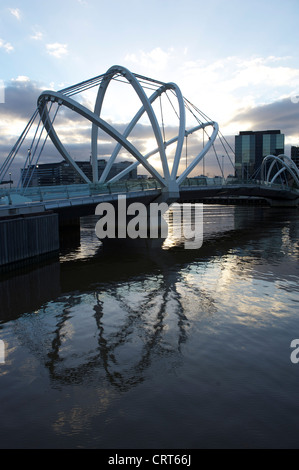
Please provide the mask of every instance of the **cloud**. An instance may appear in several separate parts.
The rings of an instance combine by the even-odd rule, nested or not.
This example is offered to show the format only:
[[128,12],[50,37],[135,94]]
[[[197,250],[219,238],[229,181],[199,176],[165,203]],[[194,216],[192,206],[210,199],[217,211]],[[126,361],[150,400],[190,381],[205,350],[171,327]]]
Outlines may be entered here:
[[56,43],[52,43],[46,45],[47,52],[51,55],[57,58],[61,58],[67,55],[68,53],[68,45],[66,44]]
[[0,38],[0,49],[3,49],[8,53],[12,52],[14,49],[14,47],[8,42],[7,42]]
[[[212,60],[199,58],[190,60],[187,49],[163,49],[159,47],[148,51],[141,50],[126,55],[125,59],[132,71],[163,81],[172,81],[178,84],[184,96],[213,120],[218,122],[222,131],[227,135],[231,135],[237,132],[239,123],[234,123],[234,116],[241,114],[244,110],[248,110],[279,101],[292,94],[296,97],[299,93],[299,68],[293,65],[293,57],[270,56],[254,56],[246,58],[239,56],[228,56],[218,60]],[[283,122],[279,127],[283,127]]]
[[21,19],[21,12],[18,8],[12,9],[14,8],[10,8],[9,10],[11,14],[19,20]]
[[292,102],[290,98],[284,98],[286,99],[279,100],[272,103],[242,110],[241,112],[235,115],[233,121],[238,124],[241,130],[260,130],[275,129],[279,130],[287,136],[299,136],[298,119],[299,121],[299,105]]
[[39,31],[36,31],[31,37],[31,39],[39,41],[43,39],[43,33]]
[[159,47],[147,52],[140,50],[137,54],[135,53],[127,54],[124,60],[130,63],[134,66],[138,66],[139,69],[146,71],[142,73],[146,73],[149,71],[154,71],[155,74],[160,73],[165,70],[166,70],[173,52],[173,48],[166,51],[163,50]]
[[[225,129],[225,136],[234,150],[234,135],[243,130],[256,130],[279,129],[286,135],[286,153],[289,154],[289,145],[297,145],[299,132],[297,126],[299,115],[299,103],[292,101],[291,95],[267,104],[254,105],[254,101],[249,105],[233,108],[230,118]],[[1,103],[0,124],[1,128],[0,145],[0,155],[5,156],[10,150],[36,108],[38,95],[46,88],[37,83],[32,81],[26,76],[19,76],[5,84],[5,103]],[[76,160],[88,159],[90,155],[91,124],[69,109],[62,107],[55,121],[55,128],[59,136],[69,152]],[[139,122],[128,139],[143,153],[150,151],[149,144],[153,139],[153,131],[149,124]],[[100,158],[108,158],[111,154],[116,142],[103,132],[99,130],[99,150]],[[205,169],[212,175],[221,174],[213,150],[206,158]],[[188,161],[198,153],[198,145],[196,134],[193,139],[188,137]],[[61,159],[52,143],[49,140],[44,157],[49,161],[53,159]],[[124,120],[115,121],[115,117],[105,118],[122,134],[129,123]],[[177,127],[165,119],[166,141],[177,133]],[[209,68],[211,75],[221,70],[221,63],[214,63],[214,67]],[[202,163],[192,172],[197,175],[202,173]],[[21,153],[20,158],[16,160],[16,165],[21,165],[25,154]],[[130,156],[123,150],[119,155],[126,159]],[[217,141],[216,146],[219,151],[218,156],[224,153]],[[30,142],[25,142],[24,150],[29,149]],[[227,166],[227,172],[233,173],[231,166]],[[185,158],[183,148],[182,163],[183,169]],[[158,157],[154,156],[151,161],[156,161]],[[220,129],[223,133],[223,129],[220,122]],[[113,111],[110,116],[114,116]],[[169,147],[170,152],[173,150]]]
[[0,122],[5,119],[11,120],[11,127],[13,130],[13,120],[16,119],[20,120],[23,119],[25,120],[30,118],[37,106],[37,99],[42,90],[39,84],[31,81],[27,76],[20,76],[5,84],[5,102],[1,106]]
[[30,82],[30,78],[27,76],[21,76],[23,75],[19,76],[15,79],[10,80],[13,82]]
[[256,57],[246,60],[239,57],[228,57],[224,59],[212,62],[202,61],[190,61],[181,65],[181,91],[188,90],[189,99],[212,118],[218,120],[222,125],[231,120],[234,115],[241,109],[259,106],[279,100],[288,92],[297,91],[299,87],[299,69],[294,68],[283,65],[284,58],[269,56],[271,57]]

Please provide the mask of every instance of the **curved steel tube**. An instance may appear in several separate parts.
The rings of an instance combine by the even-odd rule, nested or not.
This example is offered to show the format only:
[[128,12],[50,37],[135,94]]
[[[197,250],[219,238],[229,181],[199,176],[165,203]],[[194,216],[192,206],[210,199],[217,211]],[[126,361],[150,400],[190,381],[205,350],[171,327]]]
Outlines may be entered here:
[[[278,156],[270,155],[266,156],[263,160],[261,170],[261,174],[266,182],[272,184],[277,178],[283,171],[287,171],[292,177],[298,186],[299,189],[299,170],[293,161],[287,156],[283,154]],[[280,164],[282,168],[276,172],[270,182],[271,173],[273,169],[275,163]],[[268,161],[272,161],[270,166],[267,172],[266,164]]]
[[[153,177],[156,178],[163,187],[167,185],[162,176],[153,168],[136,148],[115,129],[109,124],[86,108],[70,98],[58,92],[48,91],[44,91],[39,98],[38,104],[40,112],[43,110],[49,100],[52,100],[64,105],[70,109],[76,112],[100,128],[117,141],[142,164]],[[44,125],[52,141],[63,157],[75,168],[75,166],[81,171],[77,166],[64,147],[57,135],[54,129],[47,118],[48,114],[47,109],[46,112],[42,113],[43,117],[42,117]],[[90,182],[89,180],[85,182]]]
[[[93,112],[84,107],[62,92],[44,91],[38,99],[38,109],[45,128],[49,136],[59,152],[63,157],[83,179],[87,183],[91,182],[69,154],[59,138],[49,118],[47,103],[51,101],[63,105],[81,115],[92,123],[91,140],[93,182],[98,182],[98,167],[97,152],[98,130],[101,129],[114,139],[117,143],[100,179],[100,182],[105,182],[111,168],[122,146],[136,159],[134,163],[110,180],[109,182],[115,182],[141,163],[164,189],[177,188],[200,161],[212,146],[218,134],[218,124],[213,121],[205,122],[189,130],[185,129],[186,123],[184,99],[178,86],[173,82],[166,83],[158,82],[161,86],[148,98],[134,74],[124,67],[114,65],[104,74],[99,87]],[[107,89],[112,79],[119,74],[128,80],[138,96],[142,105],[125,130],[122,135],[101,117],[103,103]],[[178,135],[167,142],[163,142],[162,134],[152,105],[157,98],[168,90],[172,90],[176,96],[179,108],[179,124]],[[213,132],[206,145],[189,166],[179,177],[177,175],[185,136],[208,126],[213,126]],[[144,156],[138,150],[127,138],[145,112],[148,115],[158,147]],[[160,175],[148,161],[148,158],[159,152],[163,169],[164,177]],[[177,142],[171,174],[165,152],[167,145]]]

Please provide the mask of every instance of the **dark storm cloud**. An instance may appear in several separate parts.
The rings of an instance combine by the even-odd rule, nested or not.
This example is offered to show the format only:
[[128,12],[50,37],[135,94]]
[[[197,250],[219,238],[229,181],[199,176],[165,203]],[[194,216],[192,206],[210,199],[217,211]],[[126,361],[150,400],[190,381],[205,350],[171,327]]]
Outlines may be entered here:
[[[267,105],[259,106],[245,110],[235,116],[232,122],[237,122],[240,126],[240,130],[262,130],[275,129],[279,130],[287,136],[299,135],[299,127],[298,123],[299,119],[299,103],[292,102],[290,98],[287,98]],[[242,128],[242,124],[247,126],[249,121],[252,125],[252,129]]]
[[37,106],[37,101],[38,97],[42,91],[40,87],[36,82],[32,82],[28,80],[14,80],[5,85],[5,102],[0,105],[0,117],[7,117],[25,119],[29,119],[34,112]]

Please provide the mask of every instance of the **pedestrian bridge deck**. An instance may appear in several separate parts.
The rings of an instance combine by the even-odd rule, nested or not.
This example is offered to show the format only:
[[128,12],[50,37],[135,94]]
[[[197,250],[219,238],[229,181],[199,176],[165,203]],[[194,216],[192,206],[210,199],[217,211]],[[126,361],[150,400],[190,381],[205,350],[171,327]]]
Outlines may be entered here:
[[[148,203],[157,198],[161,193],[161,189],[154,179],[131,181],[130,180],[109,185],[101,184],[85,184],[61,186],[34,187],[23,189],[12,188],[10,189],[0,188],[0,217],[25,213],[48,211],[57,211],[69,208],[81,208],[82,215],[94,213],[94,207],[101,202],[113,202],[121,195],[125,195],[127,199]],[[209,182],[199,178],[188,178],[180,187],[180,195],[182,201],[211,198],[229,197],[260,198],[275,200],[299,202],[299,190],[280,184],[272,184],[260,181],[225,180],[221,178],[216,178]]]

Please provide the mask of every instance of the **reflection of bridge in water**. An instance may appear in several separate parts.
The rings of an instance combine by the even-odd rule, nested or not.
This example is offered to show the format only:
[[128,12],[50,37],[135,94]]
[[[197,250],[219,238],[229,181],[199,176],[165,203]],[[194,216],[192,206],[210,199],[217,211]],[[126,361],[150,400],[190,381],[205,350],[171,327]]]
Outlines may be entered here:
[[[62,263],[50,263],[42,268],[32,269],[20,276],[19,285],[16,277],[6,279],[1,288],[1,298],[7,299],[7,304],[2,304],[4,316],[10,311],[13,316],[1,317],[1,321],[14,322],[14,331],[22,345],[29,349],[42,367],[48,371],[50,379],[57,385],[76,385],[90,380],[103,381],[103,389],[106,381],[115,389],[126,391],[143,382],[152,363],[157,359],[169,366],[181,360],[181,348],[188,342],[190,324],[195,317],[199,323],[217,314],[217,291],[199,282],[209,261],[222,258],[218,273],[225,273],[226,253],[231,250],[246,250],[246,269],[259,269],[257,254],[262,258],[285,256],[281,250],[285,239],[285,225],[281,224],[281,231],[271,232],[272,221],[263,208],[256,207],[249,211],[246,207],[222,208],[218,213],[218,221],[211,236],[211,242],[204,245],[200,255],[202,263],[198,264],[198,254],[191,250],[152,250],[149,255],[143,251],[139,258],[128,252],[101,253],[96,259],[66,261]],[[43,276],[43,296],[37,299],[28,296],[28,287],[38,287],[39,276]],[[287,240],[295,246],[298,238],[297,222]],[[14,308],[13,302],[17,303],[16,290],[20,298],[27,293],[27,304],[19,301],[19,312]],[[250,247],[256,229],[259,250],[253,253]],[[238,276],[245,276],[244,263],[234,265]],[[213,207],[205,223],[215,222]],[[226,233],[221,224],[230,218]],[[95,236],[91,227],[86,237]],[[217,245],[212,241],[217,236]]]
[[[246,200],[251,202],[264,201],[274,205],[297,206],[299,199],[299,171],[287,156],[267,156],[263,163],[259,181],[238,181],[233,178],[225,180],[223,169],[216,148],[217,141],[234,169],[229,147],[216,122],[209,118],[185,98],[176,84],[161,82],[133,73],[121,66],[113,66],[104,74],[57,92],[45,91],[39,96],[37,109],[0,169],[0,182],[4,183],[13,162],[20,156],[25,160],[24,169],[29,174],[14,188],[2,189],[0,195],[0,232],[2,243],[0,249],[0,265],[36,256],[59,249],[58,229],[60,225],[78,222],[80,217],[94,214],[96,205],[102,202],[116,202],[118,195],[125,194],[128,202],[142,202],[147,206],[152,203],[180,201],[202,201],[233,202]],[[58,116],[68,117],[73,113],[91,126],[91,157],[92,176],[91,180],[77,164],[59,135],[59,122],[54,128]],[[44,187],[30,187],[30,182],[43,157],[49,139],[56,150],[83,182],[79,185]],[[134,93],[140,105],[122,133],[103,118],[107,90],[117,82],[126,83]],[[218,164],[222,177],[210,184],[206,178],[190,178],[191,173],[207,157],[211,158],[211,151]],[[144,118],[151,129],[154,143],[152,150],[146,153],[134,141],[134,132],[140,124],[144,125]],[[101,176],[98,175],[99,149],[103,135],[116,143],[114,149]],[[132,164],[112,178],[108,178],[110,169],[121,152],[133,159]],[[122,179],[140,164],[150,174],[151,180],[133,181]],[[85,107],[84,93],[96,89],[94,110]],[[165,126],[164,121],[171,110],[176,119],[176,125]],[[192,141],[192,155],[187,153]],[[167,135],[168,127],[171,128],[171,135]],[[165,100],[168,106],[165,111]]]

